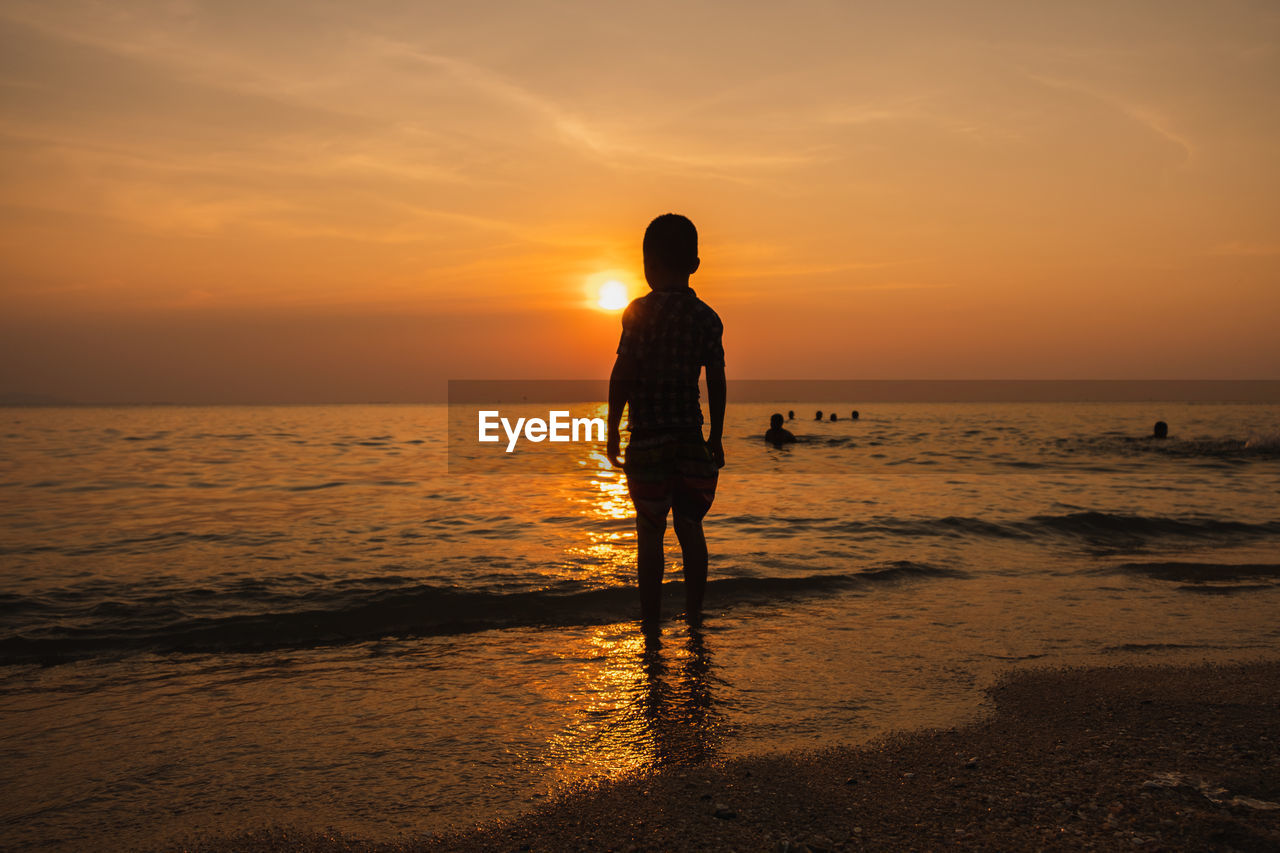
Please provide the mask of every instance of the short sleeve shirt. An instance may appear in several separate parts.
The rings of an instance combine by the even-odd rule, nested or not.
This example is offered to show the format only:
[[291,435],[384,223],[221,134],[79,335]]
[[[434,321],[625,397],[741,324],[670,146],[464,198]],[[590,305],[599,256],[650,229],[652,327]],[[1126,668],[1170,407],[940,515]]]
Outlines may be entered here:
[[699,299],[691,287],[673,291],[655,291],[633,301],[625,311],[622,320],[623,329],[617,353],[634,357],[638,369],[629,400],[630,430],[668,430],[700,427],[703,421],[699,400],[698,379],[703,366],[723,366],[722,324],[716,312]]

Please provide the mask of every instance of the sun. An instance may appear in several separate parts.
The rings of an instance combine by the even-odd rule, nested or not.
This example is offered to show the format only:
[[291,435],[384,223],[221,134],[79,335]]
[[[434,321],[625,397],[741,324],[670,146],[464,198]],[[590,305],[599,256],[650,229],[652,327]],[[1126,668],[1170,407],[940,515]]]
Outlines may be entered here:
[[623,282],[616,280],[610,280],[600,284],[597,304],[602,309],[612,311],[620,310],[626,307],[629,301],[629,294],[627,286]]

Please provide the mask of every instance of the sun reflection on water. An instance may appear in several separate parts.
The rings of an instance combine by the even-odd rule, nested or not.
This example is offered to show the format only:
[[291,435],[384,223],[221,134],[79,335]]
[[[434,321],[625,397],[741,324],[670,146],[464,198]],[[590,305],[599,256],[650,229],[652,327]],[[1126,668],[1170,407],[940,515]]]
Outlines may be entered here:
[[[634,511],[625,480],[620,471],[610,468],[596,473],[593,479],[593,484],[598,492],[596,500],[590,503],[594,515],[603,520],[621,521],[634,519]],[[607,460],[603,460],[607,466]]]
[[548,762],[559,769],[553,783],[571,783],[583,778],[615,778],[629,773],[676,764],[698,763],[714,757],[725,734],[724,723],[714,703],[711,657],[704,635],[692,629],[684,638],[672,631],[663,639],[645,639],[631,622],[595,628],[568,653],[579,662],[563,704],[568,710],[563,728],[548,740]]
[[[555,769],[551,785],[570,784],[585,778],[611,778],[667,764],[700,762],[717,753],[724,726],[713,702],[711,656],[701,631],[672,626],[663,637],[646,639],[630,621],[589,628],[556,653],[572,667],[558,704],[566,710],[563,726],[547,740],[547,763]],[[574,576],[613,585],[634,580],[634,510],[623,473],[608,461],[602,447],[587,445],[575,461],[578,474],[564,481],[559,496],[589,523],[575,544],[565,546],[565,566],[573,566]],[[602,404],[594,415],[604,417],[607,409]]]
[[562,495],[564,502],[573,505],[579,515],[590,522],[575,544],[565,546],[566,566],[571,566],[579,579],[596,580],[608,585],[630,580],[634,573],[634,512],[623,473],[612,466],[601,450],[587,448],[577,462],[578,467],[588,472],[585,478],[579,475],[566,482]]

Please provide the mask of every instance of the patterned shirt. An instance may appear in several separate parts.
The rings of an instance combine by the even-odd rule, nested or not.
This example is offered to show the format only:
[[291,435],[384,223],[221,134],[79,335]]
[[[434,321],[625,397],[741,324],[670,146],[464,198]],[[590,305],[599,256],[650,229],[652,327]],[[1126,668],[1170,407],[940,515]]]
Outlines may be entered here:
[[634,357],[638,373],[632,384],[629,400],[629,428],[633,431],[699,428],[703,422],[699,398],[698,379],[703,366],[723,366],[722,324],[716,312],[699,299],[691,287],[672,291],[654,291],[633,301],[625,311],[622,320],[623,329],[617,353]]

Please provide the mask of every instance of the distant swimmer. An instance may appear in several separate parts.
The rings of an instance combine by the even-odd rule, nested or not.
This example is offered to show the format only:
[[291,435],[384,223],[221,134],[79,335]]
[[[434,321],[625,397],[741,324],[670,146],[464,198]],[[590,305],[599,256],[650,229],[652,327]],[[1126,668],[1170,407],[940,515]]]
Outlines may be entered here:
[[795,414],[794,410],[789,410],[788,412],[787,419],[790,420],[794,420],[795,416]]
[[853,410],[851,414],[851,420],[855,420],[859,419],[859,411],[857,410]]
[[830,415],[830,420],[831,422],[835,422],[839,419],[836,413],[832,412]]
[[795,443],[797,439],[791,432],[781,427],[784,421],[781,413],[775,413],[771,417],[769,430],[764,435],[765,441],[778,446],[791,443]]
[[1162,421],[1157,421],[1154,425],[1152,438],[1159,439],[1165,439],[1168,435],[1168,426],[1166,422]]
[[823,413],[821,410],[817,410],[815,417],[815,421],[823,421]]

